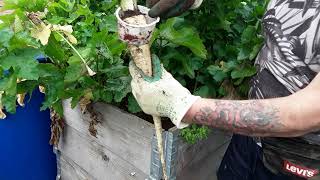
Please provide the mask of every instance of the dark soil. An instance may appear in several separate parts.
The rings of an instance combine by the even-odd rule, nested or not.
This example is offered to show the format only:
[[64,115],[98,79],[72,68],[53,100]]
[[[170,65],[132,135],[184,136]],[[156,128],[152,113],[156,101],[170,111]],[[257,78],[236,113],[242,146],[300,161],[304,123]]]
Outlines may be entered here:
[[135,16],[140,15],[146,15],[137,10],[129,10],[127,11],[121,11],[120,14],[121,19],[126,19],[126,18]]

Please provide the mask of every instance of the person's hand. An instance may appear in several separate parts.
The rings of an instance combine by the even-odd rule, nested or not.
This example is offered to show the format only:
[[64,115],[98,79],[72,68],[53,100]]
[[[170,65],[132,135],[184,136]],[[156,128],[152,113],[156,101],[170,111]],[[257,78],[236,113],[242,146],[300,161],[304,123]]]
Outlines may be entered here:
[[176,80],[172,76],[172,75],[165,70],[160,63],[159,59],[155,55],[153,58],[153,69],[154,73],[153,77],[148,77],[138,68],[135,66],[134,62],[130,62],[129,68],[132,79],[133,77],[131,84],[132,88],[132,92],[138,103],[143,111],[147,114],[158,116],[166,117],[170,118],[173,123],[179,128],[183,128],[189,125],[181,122],[183,118],[189,109],[196,100],[201,97],[194,96]]
[[149,12],[149,16],[152,17],[156,17],[167,18],[176,16],[180,15],[186,11],[190,9],[194,9],[198,8],[201,4],[203,0],[147,0],[147,6],[151,8],[151,9]]

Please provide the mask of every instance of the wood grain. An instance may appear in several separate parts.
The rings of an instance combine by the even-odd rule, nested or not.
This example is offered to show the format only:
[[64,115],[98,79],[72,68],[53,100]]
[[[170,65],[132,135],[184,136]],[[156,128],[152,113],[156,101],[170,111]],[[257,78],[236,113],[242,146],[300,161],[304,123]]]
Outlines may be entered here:
[[153,133],[153,125],[137,117],[127,113],[113,106],[102,103],[98,103],[94,105],[94,109],[102,115],[102,122],[96,126],[97,132],[97,138],[91,136],[88,130],[90,118],[86,115],[81,115],[79,107],[74,108],[76,109],[71,109],[68,102],[64,102],[64,111],[66,123],[84,136],[100,144],[132,164],[133,165],[140,168],[140,170],[146,174],[149,174],[150,170],[151,146],[152,139]]
[[178,159],[177,166],[177,176],[181,176],[185,170],[195,164],[201,163],[202,159],[214,156],[214,152],[224,144],[230,141],[231,137],[231,136],[223,132],[215,130],[213,130],[213,131],[206,140],[200,141],[197,143],[193,145],[188,144],[181,139],[179,140],[178,145],[178,154],[177,161]]
[[61,179],[59,180],[96,180],[91,176],[90,176],[88,172],[87,172],[75,163],[69,158],[64,156],[60,156],[60,160],[59,160],[61,171]]
[[[88,136],[83,134],[68,125],[67,124],[63,139],[65,141],[61,141],[58,147],[61,153],[61,155],[70,159],[82,169],[90,174],[94,179],[101,180],[140,180],[144,179],[148,177],[148,175],[140,170],[140,167],[132,164],[129,160],[119,156],[117,152],[114,152],[100,144],[92,138],[88,138]],[[147,158],[143,159],[143,160],[147,161]]]

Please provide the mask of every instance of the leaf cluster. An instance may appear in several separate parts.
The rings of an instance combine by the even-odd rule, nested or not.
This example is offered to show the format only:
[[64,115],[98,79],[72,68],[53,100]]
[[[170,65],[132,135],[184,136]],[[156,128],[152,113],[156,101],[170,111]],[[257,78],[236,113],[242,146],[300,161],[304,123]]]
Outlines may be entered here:
[[[0,108],[3,106],[7,112],[16,113],[16,94],[31,93],[40,86],[45,87],[45,98],[41,109],[52,108],[61,115],[63,114],[62,101],[70,98],[74,108],[83,97],[94,102],[100,101],[117,105],[134,113],[142,111],[131,94],[130,77],[128,69],[128,65],[130,58],[125,44],[119,41],[117,33],[117,25],[114,13],[120,0],[5,0],[4,9],[13,10],[13,13],[0,16],[0,95]],[[162,21],[154,32],[152,42],[152,52],[158,55],[167,70],[172,73],[174,77],[194,94],[210,98],[222,98],[234,93],[238,96],[245,97],[248,90],[248,79],[257,72],[253,66],[253,61],[262,45],[263,40],[260,34],[261,28],[260,21],[268,0],[234,0],[230,1],[218,0],[206,0],[198,10],[190,11],[182,16]],[[207,136],[208,129],[204,127],[193,126],[182,131],[182,135],[187,141],[192,143]],[[88,68],[95,72],[95,75],[88,73]],[[44,61],[40,62],[36,60],[41,56]]]

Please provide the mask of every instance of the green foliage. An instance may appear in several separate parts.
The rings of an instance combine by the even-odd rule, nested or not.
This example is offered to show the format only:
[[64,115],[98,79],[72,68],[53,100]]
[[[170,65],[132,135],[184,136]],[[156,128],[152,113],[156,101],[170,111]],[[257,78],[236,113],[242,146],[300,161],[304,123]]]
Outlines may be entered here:
[[[235,89],[238,96],[246,98],[248,90],[248,84],[250,77],[256,73],[256,69],[253,66],[254,60],[262,45],[263,39],[260,34],[261,30],[261,20],[267,4],[267,0],[235,0],[227,1],[221,0],[209,1],[203,1],[202,6],[197,10],[189,12],[182,17],[170,19],[160,25],[158,35],[158,39],[153,42],[153,52],[157,52],[165,67],[178,80],[194,94],[209,98],[219,98],[230,95],[228,90]],[[199,136],[199,132],[204,127],[197,126],[193,126],[182,131],[182,136],[190,143]],[[197,127],[200,128],[197,132]]]
[[181,130],[180,135],[184,138],[186,142],[190,144],[194,144],[199,141],[207,138],[211,130],[206,126],[202,126],[192,125],[189,127]]
[[[44,0],[6,0],[4,8],[15,10],[12,14],[0,16],[0,91],[5,91],[0,101],[8,112],[14,113],[16,108],[16,94],[25,93],[30,93],[40,85],[45,87],[46,96],[41,109],[52,107],[62,116],[62,100],[71,98],[73,108],[83,97],[95,102],[100,101],[120,105],[131,112],[136,113],[141,111],[136,101],[130,93],[131,89],[130,84],[131,79],[128,69],[129,56],[126,50],[126,45],[118,40],[116,19],[113,14],[119,2],[118,0]],[[239,95],[246,96],[248,80],[255,72],[253,61],[259,50],[263,41],[260,35],[260,20],[266,5],[267,0],[234,0],[230,1],[217,0],[213,1],[204,1],[203,5],[197,10],[188,12],[184,16],[161,21],[153,36],[152,52],[158,55],[167,70],[173,74],[176,79],[194,94],[209,98],[219,98],[228,95],[225,85],[226,83],[236,89]],[[207,136],[208,128],[194,125],[182,131],[182,135],[188,142],[192,143]],[[49,62],[45,64],[38,63],[35,59],[40,54],[47,56]],[[91,77],[88,72],[88,67],[97,73]],[[3,75],[3,70],[9,70],[9,74]]]
[[[7,70],[11,68],[12,74],[2,80],[8,83],[1,83],[4,94],[2,97],[2,101],[8,112],[15,112],[15,96],[17,92],[15,87],[22,83],[12,82],[17,79],[24,80],[23,84],[32,83],[34,90],[39,85],[45,86],[46,92],[46,96],[41,109],[52,107],[62,114],[61,103],[63,99],[72,98],[74,105],[83,97],[89,97],[92,101],[121,102],[127,95],[131,91],[130,84],[131,79],[129,75],[127,64],[129,60],[126,55],[126,45],[119,41],[116,32],[116,21],[113,13],[119,1],[77,0],[18,0],[16,1],[6,1],[4,9],[15,9],[13,14],[1,16],[0,19],[3,23],[0,26],[0,64],[1,70]],[[64,26],[70,25],[74,28],[72,33],[76,38],[78,43],[74,45],[77,52],[74,51],[59,34],[66,33],[63,30],[57,31],[52,30],[40,36],[49,35],[48,44],[40,43],[34,38],[33,31],[39,32],[47,25],[53,26],[58,25]],[[49,58],[49,64],[40,64],[34,59],[41,54]],[[90,76],[87,72],[86,66],[76,52],[80,54],[96,75]],[[19,93],[30,92],[30,86],[20,86]],[[66,34],[65,38],[71,41]],[[12,80],[9,86],[8,79]]]

